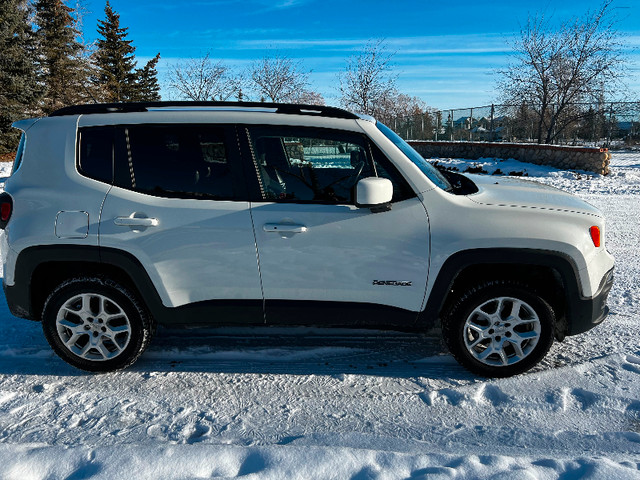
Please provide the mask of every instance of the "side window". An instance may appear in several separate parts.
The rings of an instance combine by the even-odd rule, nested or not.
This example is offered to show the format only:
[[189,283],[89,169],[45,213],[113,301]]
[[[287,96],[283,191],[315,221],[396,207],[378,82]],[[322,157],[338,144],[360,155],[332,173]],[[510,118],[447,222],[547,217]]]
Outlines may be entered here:
[[102,182],[111,184],[113,180],[113,127],[92,127],[80,129],[79,134],[78,157],[78,169],[81,174],[88,177]]
[[233,185],[231,169],[228,160],[227,151],[224,140],[223,132],[207,129],[196,133],[196,162],[198,165],[197,174],[197,183],[199,192],[226,199],[234,199],[236,196]]
[[224,127],[201,125],[134,125],[120,127],[117,154],[115,184],[121,187],[157,196],[222,200],[233,200],[238,198],[227,153]]
[[284,127],[261,127],[248,129],[253,155],[262,185],[263,199],[271,201],[333,203],[353,203],[353,188],[359,179],[375,175],[375,170],[368,151],[366,138],[359,135],[327,130]]

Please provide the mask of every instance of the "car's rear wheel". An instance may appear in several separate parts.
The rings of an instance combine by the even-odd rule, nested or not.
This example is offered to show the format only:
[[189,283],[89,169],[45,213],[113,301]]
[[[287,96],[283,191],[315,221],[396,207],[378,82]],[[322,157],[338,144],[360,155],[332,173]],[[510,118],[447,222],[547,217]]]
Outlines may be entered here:
[[96,372],[114,371],[131,365],[140,356],[147,346],[154,331],[153,320],[135,294],[118,283],[108,279],[91,277],[70,279],[55,288],[46,301],[43,309],[42,320],[44,334],[54,351],[66,362],[80,369]]
[[460,363],[474,373],[491,377],[505,377],[521,373],[531,368],[544,357],[552,345],[555,320],[554,312],[551,306],[531,288],[516,282],[508,281],[493,281],[480,284],[470,289],[458,299],[443,319],[443,335],[451,353]]

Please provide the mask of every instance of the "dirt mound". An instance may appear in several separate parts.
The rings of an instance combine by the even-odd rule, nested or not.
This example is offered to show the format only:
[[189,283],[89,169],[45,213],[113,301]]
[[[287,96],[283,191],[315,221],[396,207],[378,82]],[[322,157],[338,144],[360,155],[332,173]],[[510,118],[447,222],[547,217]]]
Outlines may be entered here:
[[0,154],[0,162],[13,162],[14,159],[16,154],[15,152],[11,153]]

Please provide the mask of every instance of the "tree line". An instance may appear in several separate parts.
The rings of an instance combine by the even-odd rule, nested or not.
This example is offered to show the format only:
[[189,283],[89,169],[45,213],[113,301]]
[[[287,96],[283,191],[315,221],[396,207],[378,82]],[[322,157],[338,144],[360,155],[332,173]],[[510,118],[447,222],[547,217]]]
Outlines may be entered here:
[[[120,17],[107,0],[103,17],[97,24],[98,39],[89,45],[83,38],[83,12],[69,7],[61,0],[0,0],[0,154],[15,149],[19,135],[10,126],[16,119],[47,114],[64,106],[81,103],[148,101],[161,100],[157,69],[160,53],[140,68],[135,57],[135,48],[128,36],[128,29],[120,25]],[[499,102],[516,106],[510,116],[514,125],[520,118],[537,142],[550,143],[564,138],[590,115],[576,105],[587,103],[601,104],[621,90],[626,64],[625,45],[615,27],[612,0],[605,0],[597,10],[556,25],[542,15],[532,15],[512,43],[511,64],[497,73]],[[174,98],[198,101],[249,100],[323,105],[325,101],[321,94],[313,90],[310,71],[300,62],[276,52],[254,61],[240,72],[208,53],[201,58],[190,59],[168,66],[166,85]],[[336,81],[340,106],[356,112],[373,116],[410,136],[419,131],[422,138],[438,137],[444,124],[441,113],[428,107],[420,98],[404,94],[399,90],[393,64],[394,54],[383,40],[370,40],[359,53],[348,58]]]
[[628,46],[623,35],[617,29],[617,19],[612,0],[606,0],[596,8],[575,17],[556,20],[542,13],[531,14],[516,37],[510,41],[511,51],[510,62],[506,67],[496,72],[498,98],[495,113],[490,105],[482,115],[474,108],[456,114],[454,110],[416,112],[386,121],[401,135],[411,139],[521,141],[543,143],[576,143],[587,142],[607,145],[615,137],[633,145],[640,141],[638,126],[640,104],[624,83],[628,73]]
[[[128,29],[120,24],[120,17],[107,0],[103,17],[97,24],[97,40],[92,43],[84,42],[83,11],[69,7],[63,0],[0,0],[0,154],[14,151],[20,135],[10,124],[21,118],[46,115],[64,106],[83,103],[154,101],[161,100],[157,69],[160,53],[143,66],[138,68],[132,40],[128,38]],[[324,105],[325,101],[322,95],[311,88],[310,72],[298,61],[276,52],[255,61],[244,71],[235,71],[222,61],[213,59],[208,52],[203,58],[190,59],[170,66],[167,78],[169,92],[179,99],[198,101],[249,100]],[[361,54],[348,59],[344,71],[339,77],[340,104],[345,108],[385,120],[426,111],[427,106],[421,99],[403,94],[398,90],[391,65],[392,54],[381,41],[370,41]]]
[[[235,71],[222,61],[214,61],[209,52],[202,58],[186,60],[170,67],[168,77],[168,86],[171,92],[180,99],[198,101],[248,100],[316,105],[324,105],[325,101],[322,95],[312,89],[310,78],[312,72],[305,70],[302,63],[276,52],[253,62],[244,71]],[[389,51],[383,40],[370,40],[363,48],[362,52],[346,60],[345,68],[337,77],[340,105],[349,110],[375,117],[383,121],[398,117],[423,113],[429,109],[422,99],[401,93],[397,85],[397,75],[393,73],[392,60],[394,52]]]
[[80,103],[150,101],[161,99],[156,67],[160,58],[160,54],[138,68],[133,43],[128,37],[128,28],[120,26],[120,17],[107,0],[103,18],[97,24],[98,40],[91,44],[85,43],[82,30],[83,12],[70,8],[61,0],[0,0],[0,153],[14,150],[19,134],[10,124],[20,118],[45,115],[61,107]]

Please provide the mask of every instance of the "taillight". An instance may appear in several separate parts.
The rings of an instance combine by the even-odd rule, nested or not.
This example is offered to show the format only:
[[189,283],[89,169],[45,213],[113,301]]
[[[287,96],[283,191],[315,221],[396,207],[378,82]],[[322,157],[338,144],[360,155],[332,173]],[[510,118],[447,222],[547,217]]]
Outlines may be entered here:
[[6,202],[7,203],[2,203],[0,207],[0,219],[6,223],[9,219],[11,215],[12,207],[10,203]]
[[590,228],[590,232],[591,238],[595,247],[600,247],[601,245],[601,232],[599,227],[595,226],[591,226]]
[[11,217],[13,209],[13,203],[12,199],[10,195],[6,193],[2,193],[0,196],[0,229],[4,229]]

